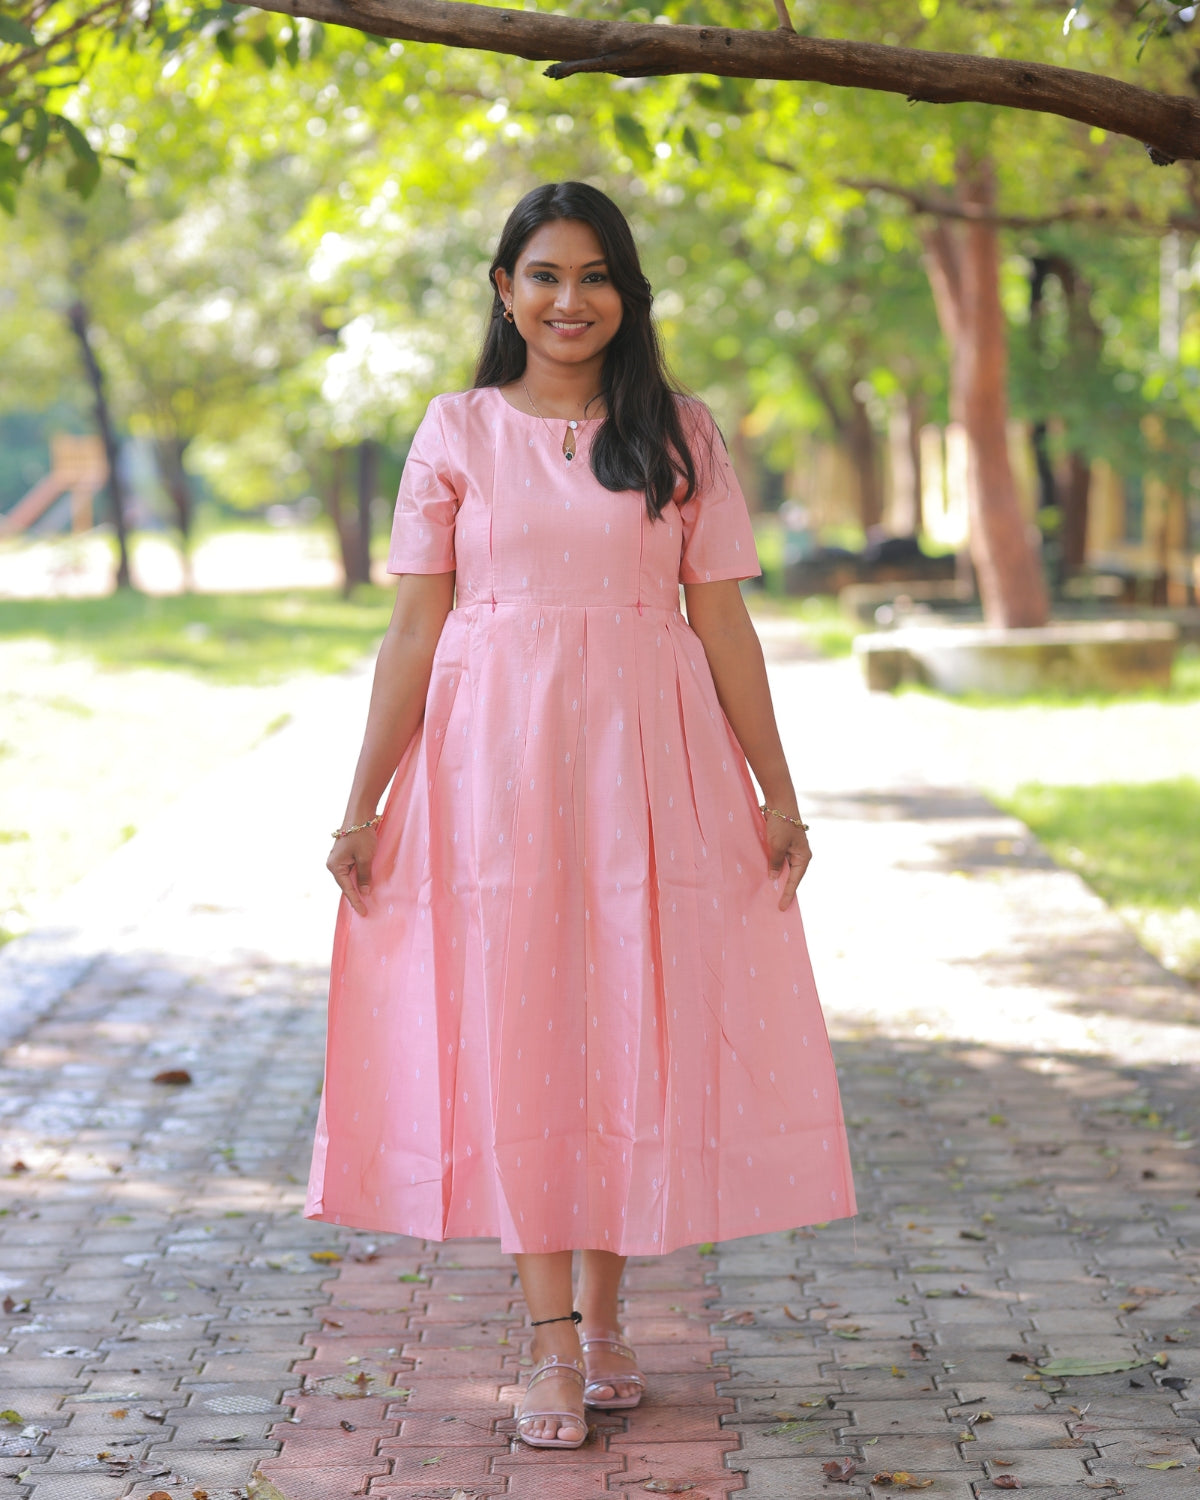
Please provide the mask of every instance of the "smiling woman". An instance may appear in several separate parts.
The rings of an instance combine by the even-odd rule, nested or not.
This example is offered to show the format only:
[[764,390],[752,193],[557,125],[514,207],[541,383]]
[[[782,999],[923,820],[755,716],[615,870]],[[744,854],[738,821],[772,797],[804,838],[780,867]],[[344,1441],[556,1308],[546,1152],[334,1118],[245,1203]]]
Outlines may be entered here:
[[[314,1217],[433,1239],[497,1235],[515,1258],[532,1323],[535,1361],[516,1430],[532,1446],[577,1448],[588,1436],[584,1407],[635,1407],[647,1384],[618,1320],[624,1257],[844,1217],[855,1209],[837,1085],[794,896],[811,856],[773,714],[760,647],[737,584],[759,573],[747,508],[710,413],[672,388],[662,365],[646,282],[627,223],[611,200],[581,182],[537,188],[509,216],[492,266],[493,310],[473,389],[435,398],[411,446],[397,503],[389,567],[401,576],[350,799],[327,864],[343,890],[332,969],[326,1074],[306,1211]],[[576,1312],[572,1252],[582,1252]]]

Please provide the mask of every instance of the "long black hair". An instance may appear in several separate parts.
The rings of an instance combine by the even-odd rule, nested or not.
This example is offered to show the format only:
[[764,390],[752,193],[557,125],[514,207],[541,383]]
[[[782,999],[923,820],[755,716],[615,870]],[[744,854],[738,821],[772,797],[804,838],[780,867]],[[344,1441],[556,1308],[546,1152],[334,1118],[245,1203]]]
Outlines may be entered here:
[[697,486],[696,466],[681,419],[676,389],[670,381],[651,312],[652,289],[642,270],[629,224],[617,205],[601,191],[581,182],[567,181],[542,185],[526,194],[511,212],[503,228],[489,272],[494,295],[490,319],[475,371],[474,387],[506,385],[524,376],[527,344],[514,325],[504,318],[504,304],[495,283],[498,267],[513,277],[518,257],[534,231],[547,222],[570,219],[592,227],[601,244],[612,282],[621,296],[623,312],[619,329],[606,349],[600,385],[607,411],[591,447],[591,469],[600,483],[609,490],[642,489],[650,518],[656,520],[674,496],[680,477],[687,483],[680,504],[694,496]]

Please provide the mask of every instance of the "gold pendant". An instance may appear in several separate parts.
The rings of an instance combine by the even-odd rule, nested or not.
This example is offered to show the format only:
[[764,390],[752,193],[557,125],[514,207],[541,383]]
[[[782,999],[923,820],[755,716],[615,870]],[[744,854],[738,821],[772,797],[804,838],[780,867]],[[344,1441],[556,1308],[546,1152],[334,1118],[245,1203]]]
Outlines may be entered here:
[[576,449],[575,432],[579,423],[573,420],[568,422],[562,445],[562,450],[565,460],[569,463],[575,458]]

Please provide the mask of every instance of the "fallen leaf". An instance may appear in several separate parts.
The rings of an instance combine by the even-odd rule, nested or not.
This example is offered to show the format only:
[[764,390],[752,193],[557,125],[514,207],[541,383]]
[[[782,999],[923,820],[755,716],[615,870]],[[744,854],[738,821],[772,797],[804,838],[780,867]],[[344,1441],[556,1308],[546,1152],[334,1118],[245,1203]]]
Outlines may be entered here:
[[1190,1379],[1177,1376],[1165,1376],[1160,1380],[1160,1385],[1170,1388],[1181,1394],[1190,1383]]
[[148,1495],[148,1500],[173,1500],[168,1492],[163,1490],[157,1490]]
[[829,1460],[822,1465],[822,1471],[828,1479],[834,1482],[841,1482],[848,1483],[858,1471],[857,1463],[848,1458],[844,1458],[840,1460]]
[[1145,1306],[1144,1301],[1127,1301],[1119,1304],[1119,1310],[1127,1312],[1139,1310]]
[[436,1455],[423,1460],[422,1461],[422,1466],[434,1466],[440,1463],[443,1459],[444,1455]]
[[987,1237],[986,1232],[972,1229],[963,1229],[959,1231],[959,1237],[967,1240],[976,1241],[985,1241]]
[[246,1484],[245,1489],[248,1500],[287,1500],[286,1496],[268,1479],[256,1470]]
[[[193,1083],[192,1074],[186,1069],[179,1068],[162,1070],[153,1076],[152,1082],[156,1084],[180,1086]],[[149,1500],[155,1500],[152,1495]]]
[[165,1423],[166,1414],[166,1410],[152,1410],[142,1409],[140,1413],[145,1419],[160,1423]]
[[429,1279],[419,1273],[402,1273],[397,1278],[400,1282],[411,1283],[424,1283]]
[[927,1348],[917,1341],[913,1341],[910,1345],[910,1359],[914,1361],[923,1361],[927,1359]]
[[1148,1297],[1165,1295],[1164,1290],[1154,1286],[1134,1285],[1127,1289],[1130,1295],[1138,1297]]
[[0,1411],[0,1421],[18,1425],[25,1425],[25,1419],[15,1410],[10,1408]]
[[339,1426],[344,1430],[348,1432],[353,1432],[357,1430],[356,1424],[351,1423],[347,1420],[343,1419],[339,1421]]
[[[1148,1361],[1138,1356],[1119,1358],[1091,1358],[1084,1356],[1055,1359],[1039,1366],[1039,1374],[1043,1376],[1082,1376],[1122,1372],[1145,1365]],[[1156,1361],[1166,1362],[1166,1356],[1155,1356]]]
[[682,1479],[652,1479],[643,1486],[643,1490],[658,1493],[679,1494],[695,1489],[693,1482]]
[[896,1378],[907,1378],[905,1372],[899,1369],[899,1367],[893,1364],[890,1368],[891,1375]]
[[16,1175],[28,1172],[30,1169],[26,1163],[21,1159],[17,1159],[11,1165],[9,1169],[10,1175]]
[[194,1489],[192,1492],[192,1500],[209,1500],[208,1493],[206,1490],[200,1489]]
[[1095,1424],[1082,1422],[1073,1424],[1073,1433],[1076,1435],[1096,1433],[1103,1430],[1102,1426]]
[[114,1410],[109,1413],[109,1416],[118,1420],[123,1419],[128,1416],[128,1409],[124,1408],[120,1408]]
[[343,1257],[339,1252],[328,1250],[319,1250],[310,1252],[309,1258],[315,1262],[322,1263],[333,1263],[340,1262]]
[[1018,1490],[1022,1488],[1021,1481],[1015,1475],[1001,1475],[992,1478],[991,1483],[994,1488],[1006,1490]]
[[795,1322],[802,1322],[806,1320],[793,1313],[787,1305],[783,1305],[783,1311],[786,1317]]
[[1146,1465],[1147,1468],[1153,1470],[1169,1470],[1179,1468],[1183,1468],[1184,1464],[1178,1460],[1173,1459],[1163,1461],[1153,1462]]
[[1032,1356],[1026,1353],[1018,1352],[1014,1352],[1007,1355],[1007,1362],[1031,1364],[1034,1362]]

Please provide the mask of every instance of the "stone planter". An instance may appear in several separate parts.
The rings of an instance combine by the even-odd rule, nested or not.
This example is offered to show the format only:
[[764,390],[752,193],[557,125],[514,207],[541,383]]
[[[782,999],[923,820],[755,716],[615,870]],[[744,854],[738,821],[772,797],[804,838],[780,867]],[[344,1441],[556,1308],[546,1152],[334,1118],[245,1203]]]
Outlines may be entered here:
[[1006,630],[978,625],[909,627],[857,637],[853,647],[863,666],[867,685],[872,691],[891,691],[907,681],[924,684],[952,694],[979,693],[1003,697],[1056,690],[1068,693],[1133,691],[1169,686],[1172,663],[1179,637],[1178,627],[1170,622],[1103,621],[1052,624],[1043,628]]

